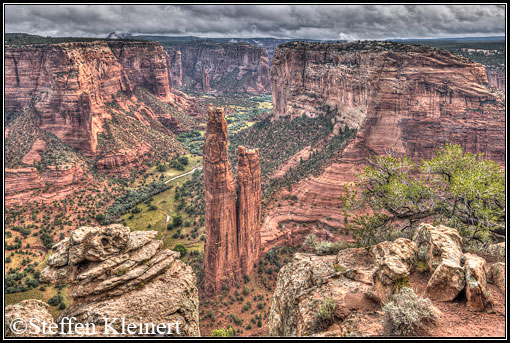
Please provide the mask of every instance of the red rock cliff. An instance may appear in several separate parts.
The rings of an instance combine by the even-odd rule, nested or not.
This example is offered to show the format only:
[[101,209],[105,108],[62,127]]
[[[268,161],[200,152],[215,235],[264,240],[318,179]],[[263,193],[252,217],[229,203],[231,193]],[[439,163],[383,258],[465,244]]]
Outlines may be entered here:
[[[210,81],[210,90],[218,92],[245,92],[253,94],[270,93],[269,59],[266,50],[246,43],[220,43],[199,41],[168,45],[164,46],[172,61],[176,61],[172,66],[173,75],[176,80],[181,79],[183,89],[202,90],[204,69],[207,68]],[[179,87],[177,81],[175,85]]]
[[228,158],[227,139],[227,126],[222,108],[215,108],[211,106],[208,112],[208,122],[204,145],[204,177],[206,237],[204,250],[205,290],[208,294],[217,292],[225,285],[231,285],[236,281],[240,281],[253,267],[253,263],[257,262],[260,249],[260,202],[261,198],[260,179],[260,166],[258,156],[258,151],[247,152],[244,148],[240,148],[237,200],[234,179]]
[[5,111],[19,111],[33,103],[40,116],[40,128],[54,134],[65,143],[87,155],[95,155],[97,147],[97,133],[102,131],[103,119],[110,117],[105,108],[105,104],[114,100],[118,92],[122,91],[131,96],[134,87],[140,86],[148,89],[161,99],[167,101],[176,101],[177,96],[171,92],[171,75],[167,56],[159,44],[151,42],[115,42],[97,41],[93,42],[77,42],[48,45],[32,45],[20,47],[5,47]]
[[[262,229],[262,243],[265,251],[276,244],[292,239],[292,232],[302,229],[302,223],[317,222],[340,229],[343,225],[343,218],[338,199],[342,193],[344,184],[354,181],[355,175],[371,154],[383,154],[390,150],[406,154],[416,159],[430,157],[439,147],[448,142],[462,145],[465,150],[476,153],[484,153],[489,158],[504,166],[505,160],[505,116],[504,95],[487,87],[487,79],[484,68],[479,64],[446,51],[425,47],[376,42],[345,43],[344,44],[290,43],[279,46],[272,61],[272,85],[275,116],[280,117],[288,115],[295,117],[305,114],[311,116],[318,115],[325,105],[336,108],[348,126],[359,130],[339,157],[318,176],[311,176],[294,185],[290,194],[285,189],[281,195],[292,195],[298,197],[292,204],[286,200],[280,200],[281,206],[272,205],[267,210]],[[282,230],[277,229],[279,224],[283,224]]]

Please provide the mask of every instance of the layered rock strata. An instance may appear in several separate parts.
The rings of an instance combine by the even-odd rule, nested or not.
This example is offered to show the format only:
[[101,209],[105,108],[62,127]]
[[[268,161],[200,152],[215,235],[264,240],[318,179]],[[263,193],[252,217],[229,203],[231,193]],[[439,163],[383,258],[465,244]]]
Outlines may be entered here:
[[119,91],[125,92],[128,96],[132,96],[133,88],[140,86],[149,90],[161,99],[170,102],[177,102],[177,96],[171,92],[171,74],[167,55],[159,44],[152,42],[116,42],[97,41],[93,42],[77,42],[47,45],[35,45],[19,47],[6,47],[5,58],[5,110],[13,112],[20,111],[32,104],[40,115],[40,128],[55,134],[59,139],[82,152],[91,155],[95,154],[97,149],[97,133],[102,131],[103,120],[110,117],[104,106],[108,103],[114,101]]
[[[355,174],[367,163],[368,157],[375,154],[385,154],[390,151],[407,155],[413,159],[430,158],[438,148],[446,143],[460,144],[464,150],[474,153],[484,153],[486,157],[505,166],[505,112],[504,95],[488,86],[485,70],[480,64],[449,52],[428,47],[379,42],[341,43],[326,44],[318,43],[293,42],[278,46],[272,61],[271,76],[274,113],[277,118],[287,117],[316,116],[328,109],[335,110],[347,126],[357,129],[357,133],[342,152],[340,157],[332,162],[320,175],[311,176],[293,185],[291,193],[283,189],[277,201],[269,205],[264,218],[262,236],[264,251],[282,242],[284,236],[296,226],[287,223],[319,222],[327,226],[342,228],[344,219],[338,199],[343,193],[345,185],[356,180]],[[286,226],[288,230],[278,230],[279,224]],[[291,203],[283,198],[295,197]]]
[[[69,238],[64,239],[54,246],[52,255],[48,259],[48,265],[41,273],[40,281],[55,284],[70,284],[68,295],[73,299],[73,303],[64,310],[57,320],[67,317],[75,317],[77,322],[93,324],[98,328],[105,325],[104,318],[125,318],[127,323],[137,322],[158,324],[180,322],[180,336],[199,336],[198,291],[196,285],[196,278],[190,266],[180,261],[178,252],[162,249],[162,241],[154,239],[157,231],[133,231],[119,224],[114,224],[107,227],[82,227],[72,232]],[[120,331],[120,322],[112,323],[112,327]]]
[[[169,113],[153,113],[140,94],[148,93],[175,111],[181,113],[192,105],[190,98],[181,92],[172,89],[172,77],[170,59],[161,46],[156,42],[100,41],[76,42],[5,47],[5,111],[11,114],[14,119],[7,124],[10,130],[6,131],[6,140],[18,140],[8,146],[12,148],[22,145],[19,141],[30,135],[36,138],[30,149],[16,151],[9,151],[10,155],[24,154],[9,165],[9,175],[6,179],[7,199],[8,204],[23,202],[35,191],[42,189],[55,178],[57,185],[76,185],[82,174],[89,174],[83,161],[72,167],[38,165],[46,151],[61,153],[63,148],[72,147],[76,152],[95,159],[98,170],[119,173],[126,171],[120,167],[136,164],[152,149],[163,141],[171,144],[176,151],[185,151],[171,133],[182,131],[182,123]],[[125,132],[111,132],[109,124],[119,116],[126,117],[133,125],[121,127]],[[23,132],[22,122],[31,115],[34,129],[30,132]],[[49,135],[55,136],[60,141],[58,147],[48,139]],[[142,89],[149,91],[140,93],[135,90]],[[73,169],[75,176],[68,176]],[[39,171],[27,167],[38,167]],[[62,179],[56,179],[60,172]]]
[[[255,94],[266,94],[270,93],[269,59],[265,49],[245,43],[221,43],[205,41],[176,43],[164,46],[172,61],[172,70],[176,86],[192,90],[218,92],[235,92]],[[206,71],[210,86],[208,90],[205,86]]]
[[206,227],[206,238],[204,250],[205,276],[205,289],[209,294],[219,291],[222,286],[231,285],[236,281],[242,280],[243,276],[249,274],[258,259],[260,251],[260,218],[261,200],[260,167],[258,150],[248,151],[243,147],[239,147],[239,163],[238,168],[237,191],[228,157],[227,140],[227,125],[222,108],[215,108],[211,106],[208,111],[208,121],[204,147],[204,180]]

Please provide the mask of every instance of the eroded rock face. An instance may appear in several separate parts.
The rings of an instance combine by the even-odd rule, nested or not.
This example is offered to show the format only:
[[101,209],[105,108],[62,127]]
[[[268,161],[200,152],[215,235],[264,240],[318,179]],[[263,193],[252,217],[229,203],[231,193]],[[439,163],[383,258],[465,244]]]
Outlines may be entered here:
[[[95,160],[98,170],[125,174],[127,168],[120,167],[138,164],[164,134],[166,143],[175,141],[168,130],[179,131],[180,122],[169,114],[153,113],[134,90],[138,87],[146,89],[149,96],[153,96],[180,112],[192,107],[191,100],[181,92],[172,90],[172,77],[169,58],[161,46],[154,42],[98,41],[91,42],[74,42],[58,44],[41,44],[16,47],[5,46],[5,111],[13,115],[13,120],[9,122],[8,149],[6,153],[11,171],[6,179],[6,200],[9,204],[27,201],[35,191],[43,189],[46,184],[60,188],[71,185],[84,184],[82,176],[91,177],[87,163],[77,154],[72,153],[59,165],[44,163],[40,173],[27,167],[39,165],[45,152],[60,151],[70,147]],[[108,128],[113,116],[124,116],[135,123],[125,128],[128,139],[120,138]],[[25,141],[27,136],[34,138],[31,147],[19,150],[21,140]],[[58,194],[42,194],[36,199],[43,201]],[[184,151],[179,142],[173,146],[176,152]]]
[[227,137],[227,126],[222,108],[215,108],[211,106],[208,112],[208,122],[204,145],[204,181],[206,224],[206,238],[204,250],[205,276],[205,290],[209,293],[217,292],[225,285],[232,285],[235,281],[239,281],[253,269],[254,264],[258,259],[260,251],[260,218],[261,198],[260,167],[258,150],[248,151],[243,147],[239,148],[238,188],[236,193],[234,180],[230,164],[228,160]]
[[487,77],[489,84],[490,84],[495,87],[504,92],[505,92],[506,88],[506,81],[505,83],[506,76],[505,72],[500,70],[487,70]]
[[449,52],[427,47],[413,47],[390,43],[372,42],[327,44],[300,42],[293,42],[279,45],[272,61],[271,76],[274,112],[276,117],[290,116],[294,118],[304,115],[313,116],[324,112],[328,106],[333,110],[337,107],[339,116],[349,127],[358,129],[357,133],[343,151],[341,159],[336,160],[319,175],[311,176],[293,185],[291,192],[281,191],[280,195],[298,197],[292,206],[282,200],[280,207],[275,203],[269,205],[265,213],[262,234],[264,249],[270,249],[276,242],[280,244],[287,232],[277,230],[279,224],[287,222],[304,223],[316,221],[335,228],[344,228],[344,219],[342,209],[338,207],[338,197],[344,194],[344,185],[354,181],[371,154],[384,154],[388,151],[404,153],[414,159],[429,158],[438,148],[446,143],[460,144],[464,150],[474,153],[485,153],[486,157],[504,166],[505,162],[505,114],[504,95],[488,87],[485,69],[479,64]]
[[407,277],[411,272],[417,253],[417,248],[416,243],[408,239],[400,238],[392,242],[383,242],[371,247],[370,251],[376,261],[375,265],[378,265],[373,277],[374,282],[373,291],[373,296],[381,302],[385,302],[391,299],[393,292],[395,283],[399,281],[405,281]]
[[11,329],[11,324],[12,322],[20,319],[24,321],[17,324],[14,324],[14,330],[24,329],[23,322],[28,324],[32,320],[37,326],[41,327],[43,322],[47,322],[46,327],[54,323],[54,319],[48,310],[49,305],[39,300],[31,299],[26,299],[14,305],[9,305],[5,307],[4,328],[6,337],[47,337],[49,333],[36,333],[35,328],[28,326],[27,330],[22,333],[13,331]]
[[486,261],[481,257],[468,253],[464,254],[465,266],[464,264],[466,284],[465,292],[467,300],[467,306],[482,312],[490,301],[490,298],[488,292],[486,276]]
[[133,231],[119,224],[113,224],[107,227],[82,227],[72,232],[71,236],[55,245],[53,253],[48,260],[48,266],[41,272],[40,281],[55,284],[70,283],[69,294],[73,299],[73,303],[57,318],[57,322],[64,317],[76,317],[78,322],[91,323],[100,326],[104,325],[104,318],[126,318],[127,322],[167,323],[180,321],[181,336],[199,336],[198,293],[196,286],[196,278],[191,268],[179,260],[179,254],[174,251],[162,249],[162,241],[154,240],[157,231]]
[[456,230],[440,225],[436,227],[428,224],[422,224],[418,229],[414,239],[418,247],[418,259],[427,263],[432,274],[427,286],[427,293],[432,299],[443,301],[451,301],[464,289],[465,285],[464,258],[462,251],[462,239]]
[[221,288],[222,284],[230,284],[240,270],[237,249],[236,214],[236,199],[234,178],[228,158],[227,139],[227,126],[222,109],[209,107],[207,130],[205,137],[203,159],[205,205],[206,239],[204,249],[205,290],[209,292],[214,292]]
[[35,193],[47,184],[59,189],[59,194],[55,194],[55,197],[49,199],[61,197],[72,191],[74,187],[90,178],[90,175],[83,169],[81,164],[68,164],[57,166],[48,166],[42,174],[34,167],[28,167],[12,169],[8,168],[5,169],[5,203],[8,205],[15,203],[22,203],[30,200]]
[[208,71],[205,67],[203,70],[202,81],[202,90],[205,92],[209,92],[210,90],[210,84]]
[[140,86],[148,89],[163,100],[174,101],[176,96],[172,93],[165,53],[159,44],[151,42],[115,42],[98,41],[94,42],[75,42],[62,44],[26,46],[22,47],[6,47],[5,69],[6,75],[5,96],[6,102],[5,107],[7,111],[19,111],[28,106],[35,99],[35,109],[40,113],[40,127],[54,134],[64,142],[86,154],[94,155],[97,147],[97,133],[101,131],[104,118],[110,117],[105,109],[105,103],[113,101],[118,91],[123,91],[132,96],[133,87]]
[[[219,92],[244,92],[254,94],[270,93],[269,59],[265,49],[244,43],[227,44],[201,41],[197,42],[177,43],[169,45],[165,45],[165,49],[168,53],[172,61],[172,70],[174,78],[176,86],[186,89]],[[210,85],[210,89],[206,90],[204,86],[204,74],[206,70]]]
[[[310,254],[296,254],[292,262],[284,266],[278,274],[278,281],[273,296],[268,325],[270,330],[270,334],[274,336],[300,336],[318,334],[326,328],[319,325],[317,315],[322,302],[327,298],[332,299],[336,305],[334,313],[335,320],[345,324],[336,329],[338,334],[343,334],[352,329],[348,319],[360,316],[360,312],[368,311],[378,305],[373,300],[379,302],[388,300],[394,292],[395,283],[405,278],[410,274],[416,255],[416,244],[408,239],[398,239],[394,242],[383,242],[368,249],[360,248],[344,249],[335,256],[318,256]],[[380,325],[376,325],[378,331],[383,329]]]

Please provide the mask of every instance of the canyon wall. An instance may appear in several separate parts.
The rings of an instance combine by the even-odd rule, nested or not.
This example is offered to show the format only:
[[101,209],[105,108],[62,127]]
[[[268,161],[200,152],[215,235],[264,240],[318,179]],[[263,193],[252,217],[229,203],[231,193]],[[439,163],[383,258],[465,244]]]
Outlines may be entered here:
[[208,111],[208,122],[204,145],[204,179],[206,238],[204,250],[205,290],[209,294],[218,292],[222,286],[231,286],[235,281],[239,281],[253,269],[254,264],[258,259],[260,248],[260,203],[261,199],[260,176],[260,165],[257,151],[246,151],[243,147],[239,147],[239,164],[237,198],[234,179],[228,156],[227,125],[222,108],[215,108],[211,106]]
[[[170,59],[160,44],[153,42],[115,41],[98,41],[88,42],[72,42],[56,44],[43,44],[5,47],[5,111],[8,118],[5,134],[8,160],[6,164],[10,170],[6,179],[7,200],[17,202],[27,200],[27,195],[34,193],[36,184],[52,184],[54,180],[56,186],[75,184],[87,170],[82,170],[85,163],[65,170],[80,170],[79,177],[69,177],[59,180],[55,176],[62,166],[52,166],[54,171],[41,161],[45,152],[55,155],[55,149],[61,155],[70,154],[64,150],[72,147],[72,154],[86,156],[97,162],[97,169],[118,172],[120,168],[139,160],[152,149],[161,150],[161,145],[181,153],[185,150],[172,134],[182,129],[182,124],[188,124],[185,112],[192,104],[192,99],[181,92],[172,88],[173,79],[170,69]],[[50,135],[61,143],[48,144]],[[70,162],[64,159],[60,164],[66,165]],[[153,102],[159,102],[160,106],[155,108]],[[17,148],[26,145],[25,149]]]
[[[312,229],[317,222],[335,228],[343,228],[343,217],[338,198],[343,193],[344,185],[356,180],[355,175],[373,154],[384,154],[390,151],[406,154],[415,159],[431,157],[438,148],[446,143],[460,144],[465,150],[474,153],[484,153],[486,157],[504,166],[505,162],[505,115],[504,94],[488,87],[485,69],[479,64],[446,51],[433,48],[381,42],[369,42],[338,44],[328,44],[295,42],[282,45],[277,48],[271,69],[274,111],[277,118],[288,116],[295,118],[304,114],[313,117],[328,108],[337,109],[339,114],[347,125],[358,130],[345,149],[320,175],[308,177],[294,185],[291,191],[282,190],[278,206],[271,204],[266,212],[262,229],[262,243],[265,250],[286,240],[296,228],[304,225]],[[284,198],[291,195],[298,198],[292,203]]]
[[494,69],[491,70],[487,69],[487,76],[489,84],[497,88],[503,92],[507,91],[506,90],[506,75],[505,71]]
[[234,92],[255,94],[270,93],[269,59],[266,50],[246,43],[220,43],[205,41],[165,44],[165,49],[168,53],[171,60],[172,70],[175,86],[190,90],[209,92]]
[[18,47],[6,47],[5,56],[5,111],[18,112],[32,104],[40,115],[40,128],[53,133],[65,143],[87,155],[94,155],[97,151],[97,133],[102,131],[103,120],[111,117],[105,109],[105,104],[114,101],[119,92],[124,92],[130,97],[134,87],[139,86],[146,88],[163,100],[175,102],[177,96],[171,92],[171,74],[168,70],[169,63],[165,53],[159,44],[151,42],[116,42],[97,41],[93,42],[76,42],[47,45],[33,45]]

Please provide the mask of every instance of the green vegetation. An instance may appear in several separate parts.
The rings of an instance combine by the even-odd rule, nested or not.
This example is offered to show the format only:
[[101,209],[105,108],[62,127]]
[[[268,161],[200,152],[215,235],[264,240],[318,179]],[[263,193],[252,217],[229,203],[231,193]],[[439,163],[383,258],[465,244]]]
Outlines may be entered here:
[[185,256],[187,252],[187,250],[185,246],[182,243],[178,243],[172,250],[179,252],[181,257]]
[[143,186],[136,190],[128,189],[127,193],[120,197],[116,199],[110,207],[108,207],[105,213],[104,223],[110,223],[121,214],[125,212],[129,209],[147,200],[153,196],[153,195],[158,194],[169,188],[164,182],[153,182],[147,186]]
[[329,297],[325,297],[320,303],[318,311],[315,315],[314,327],[314,331],[321,331],[333,322],[335,314],[335,310],[337,306],[336,302],[333,298]]
[[434,322],[437,318],[436,311],[430,300],[416,295],[412,288],[404,287],[392,296],[392,300],[383,306],[384,316],[384,326],[387,333],[392,336],[409,336],[415,334],[418,328],[422,328],[427,324]]
[[[355,132],[347,127],[336,109],[333,110],[326,106],[317,117],[313,118],[304,115],[295,119],[285,118],[271,121],[271,118],[266,118],[256,123],[248,129],[230,137],[229,158],[232,166],[237,166],[237,147],[242,144],[248,148],[259,148],[264,198],[282,187],[288,187],[307,176],[320,173],[322,169],[340,153],[347,141]],[[301,160],[299,165],[294,168],[290,168],[284,176],[277,178],[269,178],[274,171],[298,152],[306,147],[314,147],[307,160]]]
[[235,333],[232,327],[228,327],[228,329],[221,328],[221,329],[212,330],[211,332],[211,336],[216,337],[230,337],[235,335]]
[[326,241],[319,241],[317,237],[313,234],[309,234],[311,235],[306,236],[304,241],[304,245],[309,247],[314,254],[321,255],[336,255],[339,251],[351,247],[348,243],[341,241],[332,242]]
[[[347,227],[353,234],[360,246],[368,246],[383,240],[392,240],[399,236],[411,237],[417,225],[426,218],[431,218],[436,223],[456,228],[468,244],[485,243],[491,238],[498,239],[505,231],[505,171],[494,162],[484,159],[481,154],[465,153],[459,145],[448,145],[438,150],[435,157],[416,163],[406,157],[388,156],[377,156],[359,177],[359,181],[352,189],[346,188],[346,196],[341,198],[347,218],[352,216]],[[353,210],[358,210],[371,209],[372,214],[351,214]],[[362,189],[361,194],[353,188]]]

